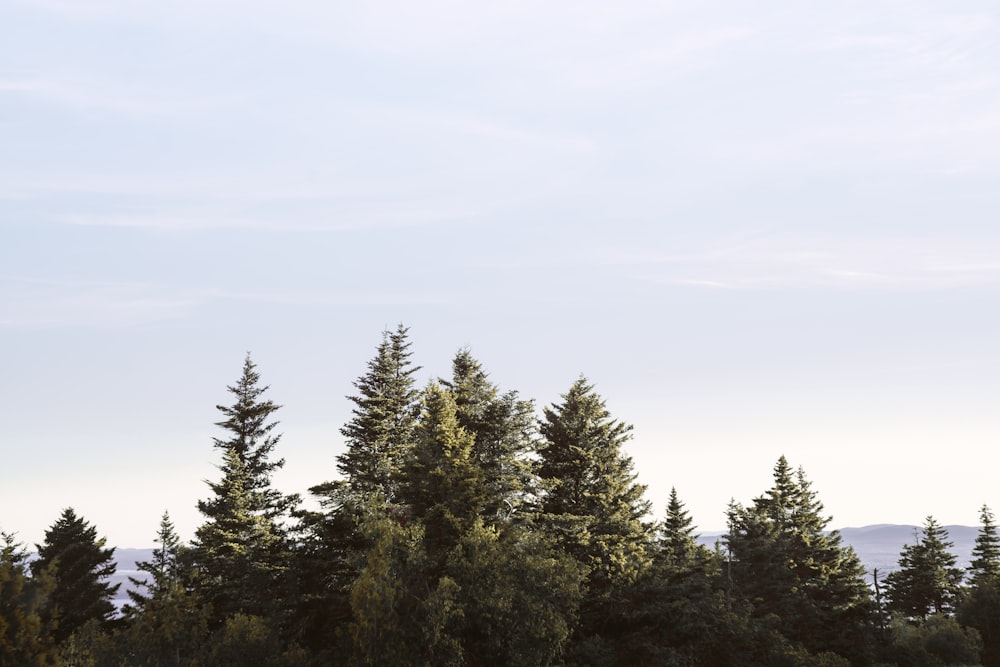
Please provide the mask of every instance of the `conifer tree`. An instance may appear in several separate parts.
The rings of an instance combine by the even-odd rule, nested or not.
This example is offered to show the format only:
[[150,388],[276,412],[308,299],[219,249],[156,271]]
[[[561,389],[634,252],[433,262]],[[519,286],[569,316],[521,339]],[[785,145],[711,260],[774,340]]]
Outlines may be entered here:
[[53,636],[57,643],[62,643],[89,620],[107,625],[116,610],[111,600],[120,585],[110,585],[107,580],[117,570],[113,558],[114,548],[104,548],[105,538],[98,538],[96,528],[77,515],[72,508],[66,508],[54,524],[46,530],[44,543],[36,546],[39,557],[31,563],[30,568],[35,577],[51,577],[53,586],[43,610],[43,621],[50,627],[54,627]]
[[915,544],[904,546],[899,556],[899,569],[889,574],[886,578],[888,609],[900,612],[909,618],[925,620],[932,613],[951,615],[960,596],[963,573],[956,565],[957,557],[950,551],[954,545],[949,541],[947,531],[931,516],[927,516],[918,540]]
[[165,511],[161,519],[155,540],[160,546],[152,551],[152,560],[136,562],[136,567],[138,571],[147,573],[145,578],[128,576],[133,588],[127,591],[132,604],[125,609],[127,614],[140,613],[150,601],[171,594],[180,583],[180,568],[178,560],[182,545],[167,511]]
[[658,560],[662,561],[667,568],[680,568],[690,564],[699,557],[703,558],[707,556],[707,549],[698,544],[691,518],[684,505],[679,498],[675,487],[671,487],[665,519],[661,527],[658,542]]
[[995,581],[1000,582],[1000,540],[992,511],[984,504],[981,509],[980,518],[982,525],[976,538],[968,571],[970,586],[975,587],[986,581]]
[[237,612],[262,615],[273,612],[280,603],[274,591],[285,591],[284,583],[290,558],[286,522],[289,512],[298,502],[298,496],[285,496],[271,486],[271,474],[285,463],[282,459],[271,461],[270,456],[280,437],[272,432],[278,422],[268,421],[279,406],[261,397],[268,388],[259,386],[259,374],[248,355],[239,382],[227,389],[236,397],[233,406],[217,406],[227,419],[216,424],[229,432],[229,438],[215,438],[215,446],[223,451],[222,478],[216,482],[207,482],[213,496],[198,502],[198,509],[207,519],[196,531],[190,557],[197,571],[198,585],[213,609],[216,623]]
[[732,502],[727,512],[729,527],[724,539],[730,560],[727,566],[734,594],[752,605],[754,618],[776,619],[778,631],[788,639],[816,653],[831,651],[854,660],[862,659],[870,638],[871,603],[862,565],[852,549],[843,545],[838,531],[824,532],[831,519],[822,515],[823,507],[801,468],[794,473],[783,455],[774,467],[774,485],[747,508]]
[[486,495],[483,517],[489,521],[509,517],[523,511],[527,497],[535,491],[532,471],[527,456],[535,447],[534,435],[536,431],[533,402],[519,399],[516,390],[501,394],[497,386],[489,381],[488,375],[468,349],[461,349],[452,362],[452,379],[441,383],[453,393],[457,411],[458,422],[473,438],[472,459],[481,472]]
[[649,513],[650,505],[644,498],[645,487],[637,482],[632,459],[621,450],[630,438],[631,425],[612,419],[604,401],[585,378],[580,377],[562,397],[563,401],[545,408],[540,430],[543,440],[538,455],[537,474],[548,487],[541,500],[541,510],[561,535],[561,540],[568,552],[589,569],[588,584],[592,594],[634,581],[649,562],[649,535],[641,520]]
[[[343,476],[349,495],[355,498],[366,498],[374,494],[381,494],[387,502],[394,502],[399,467],[406,458],[419,408],[418,404],[419,392],[415,389],[413,376],[420,368],[411,364],[407,328],[400,324],[394,332],[385,331],[375,357],[368,363],[368,371],[355,382],[359,395],[347,397],[355,404],[352,419],[340,430],[347,443],[347,450],[337,457],[337,468]],[[330,489],[321,487],[317,491],[329,493]]]

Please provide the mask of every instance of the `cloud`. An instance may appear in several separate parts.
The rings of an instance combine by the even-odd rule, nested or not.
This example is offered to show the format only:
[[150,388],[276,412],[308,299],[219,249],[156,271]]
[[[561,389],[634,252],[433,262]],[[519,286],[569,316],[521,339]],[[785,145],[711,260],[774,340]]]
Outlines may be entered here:
[[732,243],[720,242],[697,252],[652,260],[645,258],[635,265],[642,279],[656,283],[698,287],[723,287],[749,290],[830,288],[835,289],[924,290],[1000,284],[1000,265],[993,260],[1000,251],[1000,245],[994,242],[971,244],[942,239],[824,240],[762,239]]

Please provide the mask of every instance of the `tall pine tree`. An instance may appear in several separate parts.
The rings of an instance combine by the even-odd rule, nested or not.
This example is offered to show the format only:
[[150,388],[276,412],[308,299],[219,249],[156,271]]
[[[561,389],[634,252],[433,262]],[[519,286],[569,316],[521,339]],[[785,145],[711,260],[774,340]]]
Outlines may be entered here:
[[993,513],[988,506],[983,504],[980,515],[981,527],[975,541],[975,545],[972,551],[972,558],[968,568],[969,584],[974,587],[987,581],[1000,582],[1000,536],[997,531]]
[[270,416],[281,407],[262,397],[269,387],[259,385],[260,377],[248,354],[245,360],[241,378],[227,389],[236,399],[231,406],[217,406],[226,418],[216,424],[228,432],[228,437],[215,439],[215,446],[223,451],[222,478],[216,482],[207,482],[213,495],[197,504],[206,521],[196,531],[191,557],[197,572],[199,587],[212,607],[216,625],[234,613],[266,615],[276,612],[282,605],[290,556],[287,522],[290,510],[298,503],[298,496],[283,494],[271,486],[271,474],[285,463],[283,459],[271,460],[271,453],[281,437],[273,432],[277,424]]

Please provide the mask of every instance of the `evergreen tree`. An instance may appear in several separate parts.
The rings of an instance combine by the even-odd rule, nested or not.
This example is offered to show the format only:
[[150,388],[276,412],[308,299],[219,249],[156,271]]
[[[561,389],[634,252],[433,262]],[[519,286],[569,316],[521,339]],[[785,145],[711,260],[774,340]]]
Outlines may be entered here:
[[534,450],[535,420],[533,402],[519,399],[516,391],[500,393],[498,387],[489,381],[488,375],[467,348],[458,352],[453,360],[451,381],[441,381],[454,395],[459,425],[473,437],[472,459],[481,472],[486,493],[483,516],[488,521],[508,517],[523,510],[526,498],[536,490],[528,456]]
[[261,396],[269,387],[259,387],[259,375],[249,356],[245,360],[242,374],[237,384],[227,388],[236,398],[232,406],[217,406],[227,419],[216,424],[229,432],[229,438],[215,438],[215,446],[223,451],[223,461],[219,468],[223,476],[219,482],[207,482],[213,494],[210,498],[198,502],[198,509],[207,519],[196,531],[190,558],[197,573],[198,585],[214,612],[216,624],[234,613],[266,615],[280,607],[286,588],[290,552],[285,521],[291,508],[297,504],[298,496],[285,496],[271,486],[271,473],[283,465],[284,460],[271,461],[270,456],[280,437],[272,432],[278,422],[268,421],[279,406]]
[[993,581],[1000,581],[1000,540],[994,520],[994,516],[988,506],[982,505],[980,519],[982,525],[976,538],[968,571],[970,586],[975,587],[988,580]]
[[472,518],[480,515],[485,499],[483,479],[479,471],[472,461],[472,436],[458,425],[455,403],[450,393],[436,383],[431,383],[425,391],[421,418],[414,434],[414,443],[401,480],[399,499],[406,507],[411,517],[421,521],[425,531],[425,546],[432,559],[443,558],[457,543],[461,535],[469,526]]
[[661,561],[668,569],[675,569],[682,568],[697,560],[703,560],[708,554],[704,546],[698,544],[691,518],[677,494],[676,488],[672,487],[668,501],[665,519],[660,529],[660,534],[657,543],[657,560]]
[[42,608],[52,588],[52,580],[43,575],[32,578],[28,575],[27,554],[11,533],[0,533],[0,667],[44,667],[56,665],[56,650],[48,629],[43,625]]
[[538,456],[537,473],[547,488],[541,500],[541,510],[559,533],[566,550],[589,570],[588,587],[594,593],[634,581],[649,562],[649,537],[641,519],[649,513],[650,505],[644,498],[645,487],[637,483],[632,460],[621,450],[630,437],[632,426],[612,419],[604,401],[584,377],[580,377],[562,397],[563,401],[545,409],[540,428],[543,440]]
[[885,577],[889,610],[900,612],[908,618],[925,620],[931,613],[951,615],[960,596],[963,571],[955,566],[957,558],[950,550],[954,545],[949,541],[947,531],[931,516],[927,516],[918,541],[914,544],[904,546],[899,557],[899,569]]
[[346,441],[346,451],[337,457],[337,468],[344,478],[310,487],[310,491],[320,502],[323,511],[303,513],[304,540],[299,551],[302,598],[298,607],[298,620],[305,642],[314,647],[331,647],[340,640],[336,629],[347,625],[351,617],[351,591],[367,552],[373,545],[369,534],[362,530],[370,512],[388,512],[395,502],[401,466],[408,455],[419,410],[419,393],[414,386],[413,375],[420,369],[411,364],[407,328],[400,324],[394,332],[384,331],[374,358],[368,362],[366,372],[353,383],[359,394],[347,398],[354,404],[352,419],[340,430]]
[[106,581],[116,570],[113,558],[114,548],[104,548],[105,539],[97,537],[97,529],[77,515],[72,508],[67,508],[46,532],[43,544],[37,545],[38,558],[31,563],[30,568],[35,577],[51,576],[53,588],[43,609],[43,619],[49,627],[54,627],[53,636],[57,643],[62,643],[88,621],[96,621],[105,625],[110,622],[115,610],[112,600],[119,584],[111,585]]
[[132,587],[127,592],[132,604],[126,607],[126,614],[140,613],[151,600],[171,594],[180,583],[180,575],[178,559],[181,548],[180,540],[170,519],[169,514],[166,510],[162,516],[155,541],[161,546],[153,550],[152,561],[141,561],[136,563],[137,570],[146,573],[147,577],[141,578],[128,576]]
[[724,539],[730,560],[727,566],[734,594],[751,605],[754,617],[761,620],[774,619],[781,634],[816,654],[831,651],[854,660],[862,660],[870,639],[871,601],[862,566],[852,548],[843,546],[839,531],[824,532],[831,519],[822,515],[823,507],[801,469],[794,473],[783,455],[774,467],[774,485],[747,508],[733,502],[727,511],[729,527]]
[[[337,457],[337,468],[343,476],[349,495],[355,498],[364,498],[379,493],[390,503],[394,501],[398,471],[410,447],[417,414],[419,393],[415,388],[413,376],[420,368],[411,364],[407,328],[400,324],[394,332],[385,331],[375,357],[368,363],[368,372],[355,382],[359,395],[347,397],[355,404],[352,418],[340,431],[346,439],[347,450]],[[329,495],[331,490],[328,486],[316,488],[319,493]]]

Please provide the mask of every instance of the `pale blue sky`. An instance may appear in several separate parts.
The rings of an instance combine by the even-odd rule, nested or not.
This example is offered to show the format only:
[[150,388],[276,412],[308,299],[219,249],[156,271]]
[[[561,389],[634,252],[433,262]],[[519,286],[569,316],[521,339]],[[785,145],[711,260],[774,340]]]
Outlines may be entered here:
[[282,408],[282,489],[296,492],[333,477],[354,378],[363,372],[384,327],[408,324],[422,378],[446,375],[454,351],[468,345],[502,387],[549,405],[583,372],[595,383],[616,416],[636,426],[631,453],[660,515],[673,484],[703,530],[721,529],[728,499],[746,502],[765,489],[779,454],[804,467],[837,526],[919,522],[931,512],[943,523],[975,523],[982,502],[999,509],[1000,376],[1000,11],[993,2],[506,2],[496,6],[454,1],[337,3],[210,0],[10,0],[0,6],[0,327],[4,464],[0,471],[0,527],[31,543],[70,504],[119,547],[149,545],[165,508],[188,539],[218,458],[211,444],[217,412],[249,349]]

